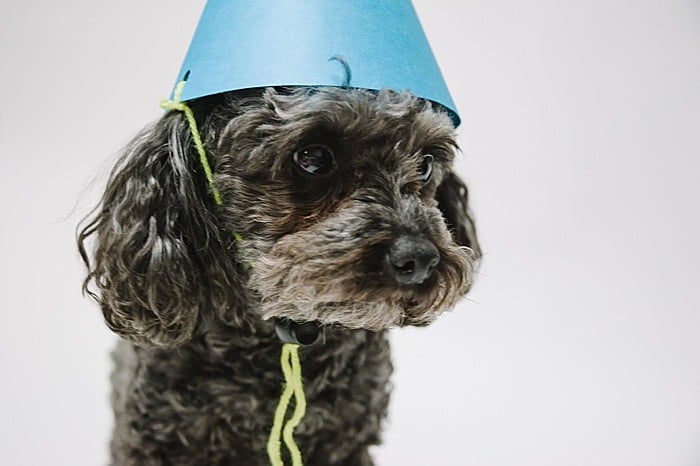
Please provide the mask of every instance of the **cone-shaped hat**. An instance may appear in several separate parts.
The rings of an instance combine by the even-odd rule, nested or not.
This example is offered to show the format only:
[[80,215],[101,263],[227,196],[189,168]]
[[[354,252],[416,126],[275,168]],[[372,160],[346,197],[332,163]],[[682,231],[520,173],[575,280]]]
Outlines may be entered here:
[[178,77],[178,81],[189,75],[181,97],[184,101],[228,91],[274,86],[344,86],[374,90],[387,89],[411,91],[414,95],[440,104],[450,112],[455,125],[460,124],[456,109],[410,0],[208,0],[201,17]]

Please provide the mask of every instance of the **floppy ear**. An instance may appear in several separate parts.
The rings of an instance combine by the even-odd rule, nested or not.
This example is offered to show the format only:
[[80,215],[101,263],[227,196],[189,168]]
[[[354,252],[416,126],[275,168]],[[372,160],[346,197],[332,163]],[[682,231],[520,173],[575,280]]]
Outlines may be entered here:
[[[230,310],[226,304],[239,304],[235,295],[236,269],[232,255],[233,239],[219,228],[212,200],[191,140],[190,132],[183,116],[178,112],[170,112],[143,131],[127,146],[112,172],[100,205],[78,234],[78,246],[89,271],[83,287],[100,305],[107,324],[114,332],[132,341],[167,346],[177,346],[190,339],[197,326],[212,310],[225,320]],[[88,241],[95,241],[93,264],[86,253]],[[89,290],[93,282],[97,290]]]
[[470,211],[468,203],[468,190],[464,182],[453,172],[449,172],[438,187],[436,194],[436,198],[439,208],[442,212],[448,227],[452,232],[454,240],[460,245],[469,247],[473,252],[476,259],[481,258],[481,252],[476,233],[475,224]]

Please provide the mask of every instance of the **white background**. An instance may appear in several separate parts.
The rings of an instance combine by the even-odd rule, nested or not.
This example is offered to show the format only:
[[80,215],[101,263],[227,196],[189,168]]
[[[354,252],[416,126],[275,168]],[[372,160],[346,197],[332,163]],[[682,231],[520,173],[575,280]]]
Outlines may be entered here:
[[[460,171],[470,186],[485,256],[478,283],[469,299],[429,329],[393,331],[396,385],[384,445],[373,452],[380,465],[560,466],[569,465],[700,466],[700,206],[700,4],[693,0],[528,0],[451,1],[419,0],[416,5],[462,117]],[[0,463],[10,465],[105,465],[111,417],[108,399],[109,351],[115,339],[104,327],[97,307],[79,294],[83,271],[74,246],[74,225],[94,205],[114,155],[140,127],[161,114],[156,102],[169,93],[204,1],[0,1],[0,366]]]

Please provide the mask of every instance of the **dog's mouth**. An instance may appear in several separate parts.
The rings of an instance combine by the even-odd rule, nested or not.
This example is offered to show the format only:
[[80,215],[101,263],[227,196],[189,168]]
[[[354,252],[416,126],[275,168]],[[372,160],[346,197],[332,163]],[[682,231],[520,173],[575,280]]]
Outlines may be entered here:
[[[262,318],[287,318],[299,323],[316,322],[322,325],[337,325],[354,329],[380,330],[398,326],[414,325],[418,326],[427,325],[445,310],[451,308],[461,296],[467,292],[471,281],[472,262],[470,254],[462,248],[457,248],[445,254],[429,276],[414,278],[415,283],[405,283],[386,272],[384,267],[369,268],[357,262],[346,263],[342,258],[335,261],[293,257],[273,247],[273,252],[260,258],[253,269],[251,277],[251,287],[260,294]],[[357,252],[347,252],[354,257]]]

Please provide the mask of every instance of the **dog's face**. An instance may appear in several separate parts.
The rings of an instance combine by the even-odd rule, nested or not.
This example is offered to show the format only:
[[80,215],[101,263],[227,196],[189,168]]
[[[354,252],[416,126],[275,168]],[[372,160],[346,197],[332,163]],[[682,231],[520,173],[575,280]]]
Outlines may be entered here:
[[[453,124],[445,113],[407,93],[321,88],[280,92],[269,89],[260,95],[228,98],[194,108],[204,122],[202,132],[214,175],[214,185],[222,195],[223,206],[212,206],[206,184],[201,179],[186,125],[177,122],[178,114],[164,117],[164,122],[137,138],[112,176],[100,214],[82,231],[81,242],[95,232],[99,235],[95,266],[91,274],[101,291],[100,302],[111,327],[129,338],[171,344],[163,335],[190,336],[203,307],[213,307],[224,320],[244,320],[239,312],[257,313],[259,318],[281,317],[375,330],[397,325],[426,325],[468,291],[479,250],[467,204],[466,187],[450,170],[456,147]],[[125,256],[124,248],[113,246],[117,223],[123,237],[126,230],[134,259],[119,271],[106,265],[107,255]],[[141,231],[123,226],[125,211],[134,212],[142,221]],[[116,284],[115,280],[135,282],[123,268],[130,265],[146,290],[138,295],[137,285]],[[234,244],[225,238],[234,232],[242,238]],[[145,140],[151,151],[162,155],[143,155]],[[155,323],[147,323],[149,312],[157,317]],[[152,284],[160,276],[167,284]],[[171,291],[178,284],[186,289]],[[169,289],[171,297],[160,296]]]
[[470,249],[454,241],[436,198],[437,189],[450,171],[456,145],[452,120],[409,94],[375,93],[337,89],[325,89],[281,94],[269,91],[262,96],[264,104],[239,110],[219,135],[216,150],[215,183],[223,195],[226,224],[244,238],[239,247],[252,266],[250,286],[261,295],[263,318],[288,317],[294,320],[339,324],[353,328],[380,329],[395,325],[426,324],[468,290],[471,279],[474,256]]

